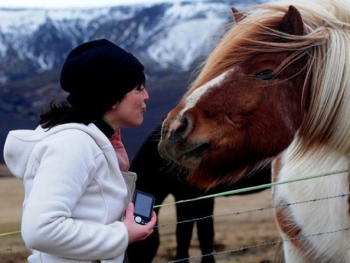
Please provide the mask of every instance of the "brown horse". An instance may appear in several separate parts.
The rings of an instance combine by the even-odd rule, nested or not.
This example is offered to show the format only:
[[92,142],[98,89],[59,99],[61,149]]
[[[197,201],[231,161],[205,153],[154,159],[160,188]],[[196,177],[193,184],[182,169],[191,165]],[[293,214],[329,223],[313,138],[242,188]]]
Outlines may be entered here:
[[280,185],[273,188],[274,206],[317,199],[324,199],[316,203],[306,202],[299,205],[276,208],[276,221],[283,239],[285,260],[292,263],[315,262],[350,262],[350,224],[349,199],[346,195],[332,200],[326,197],[349,193],[350,133],[350,3],[344,0],[293,0],[291,5],[287,2],[274,2],[258,5],[243,12],[233,9],[235,20],[231,29],[222,39],[205,61],[197,78],[176,107],[170,111],[163,123],[161,140],[158,147],[161,155],[191,169],[188,181],[208,189],[222,182],[233,183],[272,162],[273,172],[272,179],[277,182],[296,179],[311,175],[340,171],[337,175]]

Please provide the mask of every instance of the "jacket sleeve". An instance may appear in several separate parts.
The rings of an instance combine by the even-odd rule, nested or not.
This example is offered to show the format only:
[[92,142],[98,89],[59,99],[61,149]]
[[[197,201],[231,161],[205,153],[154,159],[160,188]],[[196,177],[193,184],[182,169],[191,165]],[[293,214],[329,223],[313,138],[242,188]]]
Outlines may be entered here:
[[27,178],[25,183],[31,189],[25,201],[22,223],[22,237],[28,247],[42,252],[72,259],[89,260],[97,260],[115,258],[123,254],[128,246],[128,233],[124,223],[117,221],[109,225],[86,222],[82,219],[76,220],[72,216],[72,210],[92,179],[95,172],[94,163],[104,156],[101,151],[91,150],[91,140],[80,133],[74,140],[69,136],[61,138],[52,142],[43,143],[36,152],[36,160],[39,164],[37,171],[33,171],[33,178]]

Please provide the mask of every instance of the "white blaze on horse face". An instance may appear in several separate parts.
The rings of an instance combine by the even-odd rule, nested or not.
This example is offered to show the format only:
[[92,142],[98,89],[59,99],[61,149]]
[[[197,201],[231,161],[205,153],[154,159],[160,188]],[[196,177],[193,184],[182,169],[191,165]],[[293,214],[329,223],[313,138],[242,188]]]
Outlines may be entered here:
[[219,86],[220,83],[225,79],[226,75],[227,75],[233,71],[234,70],[228,70],[217,77],[209,81],[205,84],[199,87],[192,92],[186,99],[185,107],[183,108],[179,114],[179,116],[182,116],[184,112],[191,108],[193,108],[203,95],[204,94],[210,89]]

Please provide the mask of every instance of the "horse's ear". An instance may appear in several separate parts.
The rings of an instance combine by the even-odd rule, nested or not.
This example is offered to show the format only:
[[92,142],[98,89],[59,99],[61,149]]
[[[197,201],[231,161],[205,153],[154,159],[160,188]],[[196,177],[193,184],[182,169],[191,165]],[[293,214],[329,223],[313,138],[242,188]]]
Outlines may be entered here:
[[238,22],[242,20],[244,16],[243,15],[243,14],[236,9],[237,8],[231,7],[231,10],[233,14],[235,21],[236,22]]
[[282,19],[281,24],[281,30],[286,33],[296,35],[303,35],[304,31],[303,21],[300,12],[292,5],[290,5],[288,10]]

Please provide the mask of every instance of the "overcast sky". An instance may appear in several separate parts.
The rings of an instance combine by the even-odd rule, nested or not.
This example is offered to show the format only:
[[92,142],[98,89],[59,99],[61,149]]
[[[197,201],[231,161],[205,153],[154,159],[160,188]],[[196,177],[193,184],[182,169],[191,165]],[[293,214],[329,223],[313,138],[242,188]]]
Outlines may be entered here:
[[82,8],[87,7],[97,7],[110,6],[123,5],[133,3],[144,3],[165,2],[170,0],[0,0],[0,8],[6,7],[10,7],[12,8],[16,7],[23,8],[23,7],[28,8],[65,8],[78,7]]

